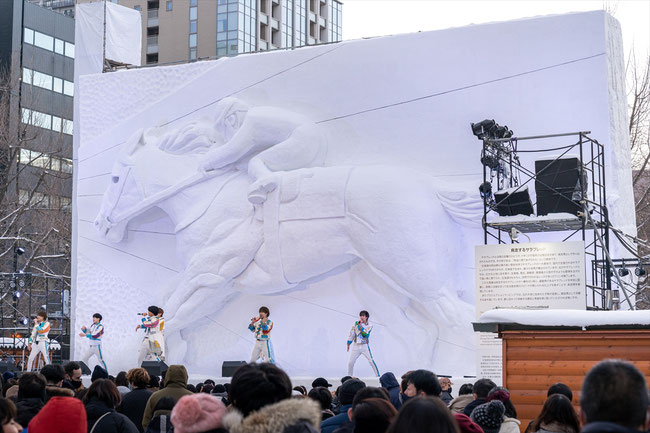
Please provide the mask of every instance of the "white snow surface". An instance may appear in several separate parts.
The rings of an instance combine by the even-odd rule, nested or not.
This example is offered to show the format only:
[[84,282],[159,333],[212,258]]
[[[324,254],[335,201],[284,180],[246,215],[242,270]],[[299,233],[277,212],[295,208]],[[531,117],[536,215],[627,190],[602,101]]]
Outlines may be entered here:
[[646,310],[626,311],[596,311],[574,310],[534,310],[512,309],[493,309],[482,314],[478,320],[478,323],[514,323],[522,325],[537,326],[580,326],[578,327],[613,325],[650,325],[650,311]]
[[[626,136],[621,31],[600,11],[355,41],[241,56],[212,61],[84,76],[79,81],[75,135],[80,144],[75,149],[73,312],[75,327],[88,323],[93,312],[101,312],[107,325],[103,350],[110,372],[133,368],[141,335],[134,331],[138,313],[151,304],[165,305],[189,266],[181,259],[193,243],[205,243],[210,232],[186,240],[163,208],[149,210],[128,223],[126,239],[115,243],[101,237],[94,225],[106,191],[121,178],[111,169],[137,130],[159,126],[161,134],[198,131],[201,119],[214,119],[217,102],[230,95],[253,107],[278,108],[303,115],[321,127],[328,146],[325,167],[350,166],[361,171],[391,169],[361,180],[390,179],[383,186],[398,199],[392,209],[403,214],[402,223],[350,245],[343,229],[312,244],[303,241],[308,232],[283,232],[284,252],[314,258],[314,267],[337,250],[382,259],[351,261],[316,278],[295,277],[300,286],[277,293],[244,292],[203,318],[199,326],[184,329],[180,341],[189,346],[183,361],[194,374],[213,375],[224,360],[248,359],[254,340],[246,326],[261,304],[270,307],[275,325],[272,338],[278,363],[292,376],[345,375],[348,355],[343,344],[360,310],[369,310],[373,325],[372,352],[381,372],[428,368],[444,374],[473,374],[474,346],[460,335],[471,328],[471,318],[459,328],[433,326],[430,318],[459,320],[454,302],[475,303],[473,246],[482,243],[482,204],[477,190],[482,178],[479,142],[471,135],[470,124],[489,117],[509,125],[521,136],[588,130],[605,145],[608,199],[615,227],[634,227],[633,197]],[[166,166],[153,159],[137,173],[149,186],[174,174],[181,180],[189,174],[170,155]],[[355,196],[351,206],[383,204],[386,191],[368,187]],[[88,344],[73,334],[72,347],[76,360]],[[369,364],[361,358],[354,371],[359,377],[373,374]],[[485,45],[510,53],[508,61],[486,54]],[[406,179],[421,175],[428,180],[411,184],[412,190],[403,189]],[[436,196],[444,208],[434,215],[429,204]],[[384,225],[388,213],[368,213],[369,217]],[[563,138],[543,143],[550,148],[568,144]],[[522,164],[532,168],[535,157],[523,153]],[[404,236],[397,242],[381,242],[387,234]],[[427,290],[414,296],[411,279]],[[377,257],[378,245],[390,247],[390,253]],[[307,219],[282,225],[305,226]],[[409,176],[387,176],[400,169]],[[169,205],[167,212],[186,210]],[[165,331],[174,334],[173,322]],[[416,228],[428,224],[428,232]]]

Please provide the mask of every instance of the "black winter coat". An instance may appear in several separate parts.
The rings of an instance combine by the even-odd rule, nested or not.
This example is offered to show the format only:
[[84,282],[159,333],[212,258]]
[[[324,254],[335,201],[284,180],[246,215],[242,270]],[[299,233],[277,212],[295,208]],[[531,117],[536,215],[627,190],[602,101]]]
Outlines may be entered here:
[[116,411],[97,399],[91,399],[86,405],[86,409],[88,425],[88,432],[90,432],[95,424],[103,414],[108,413],[108,415],[101,419],[92,433],[139,433],[137,428],[128,417]]
[[22,426],[26,427],[34,416],[37,414],[44,405],[43,399],[38,398],[25,398],[20,400],[16,403],[17,411],[17,416],[15,420]]
[[129,418],[136,426],[141,433],[144,431],[142,424],[143,415],[148,401],[153,392],[151,390],[144,388],[137,388],[124,395],[121,404],[118,408],[118,412],[123,414]]

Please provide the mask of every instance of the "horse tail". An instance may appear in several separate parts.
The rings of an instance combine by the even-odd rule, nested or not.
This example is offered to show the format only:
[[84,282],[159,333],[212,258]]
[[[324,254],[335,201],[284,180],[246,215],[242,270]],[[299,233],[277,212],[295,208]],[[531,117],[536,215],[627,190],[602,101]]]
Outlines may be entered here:
[[483,213],[484,215],[483,202],[476,190],[476,194],[467,187],[446,184],[436,180],[434,188],[436,194],[442,206],[454,221],[460,225],[472,228],[481,228]]

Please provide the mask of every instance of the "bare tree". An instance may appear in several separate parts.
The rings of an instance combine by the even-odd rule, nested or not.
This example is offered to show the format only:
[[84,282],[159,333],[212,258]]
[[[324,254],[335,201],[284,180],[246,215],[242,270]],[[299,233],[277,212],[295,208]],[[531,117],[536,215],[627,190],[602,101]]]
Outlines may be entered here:
[[[61,129],[61,120],[31,107],[38,107],[41,89],[21,83],[28,77],[21,77],[21,71],[0,70],[0,270],[7,272],[21,270],[70,279],[71,200],[63,194],[70,189],[72,167],[70,161],[62,156],[63,146],[63,131],[53,132],[54,125]],[[18,257],[19,247],[24,249],[24,255]]]
[[[626,66],[628,97],[630,149],[633,169],[633,181],[638,237],[642,239],[650,239],[650,55],[646,56],[642,61],[638,61],[633,51],[631,50]],[[650,309],[650,288],[643,283],[639,288],[636,296],[638,309]],[[648,243],[640,242],[639,247],[639,255],[644,256],[650,255],[650,248]]]

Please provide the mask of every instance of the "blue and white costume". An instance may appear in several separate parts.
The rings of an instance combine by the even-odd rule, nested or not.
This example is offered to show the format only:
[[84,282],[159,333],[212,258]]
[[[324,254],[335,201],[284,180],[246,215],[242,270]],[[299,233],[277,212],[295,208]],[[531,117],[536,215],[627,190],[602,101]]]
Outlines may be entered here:
[[49,366],[50,362],[48,351],[49,341],[48,334],[50,330],[50,323],[46,320],[35,325],[30,336],[29,341],[32,347],[27,364],[28,371],[32,371],[36,369],[34,365],[35,362],[39,353],[42,353],[45,360],[45,364]]
[[256,342],[252,353],[250,362],[253,363],[260,359],[265,362],[275,363],[275,359],[272,344],[270,340],[270,333],[273,327],[273,322],[268,318],[265,323],[262,323],[262,319],[258,319],[257,321],[249,325],[249,330],[255,334]]
[[89,340],[89,346],[81,360],[91,368],[95,367],[89,364],[90,358],[94,355],[96,358],[99,365],[107,371],[107,367],[102,355],[101,344],[104,331],[103,323],[99,322],[90,326],[90,328],[83,326],[81,330]]
[[373,358],[369,345],[369,337],[372,330],[373,326],[369,324],[364,324],[359,321],[356,321],[351,330],[348,338],[347,343],[351,348],[350,352],[350,356],[348,364],[348,375],[353,377],[353,368],[359,356],[364,355],[368,361],[375,374],[379,376],[378,368]]

